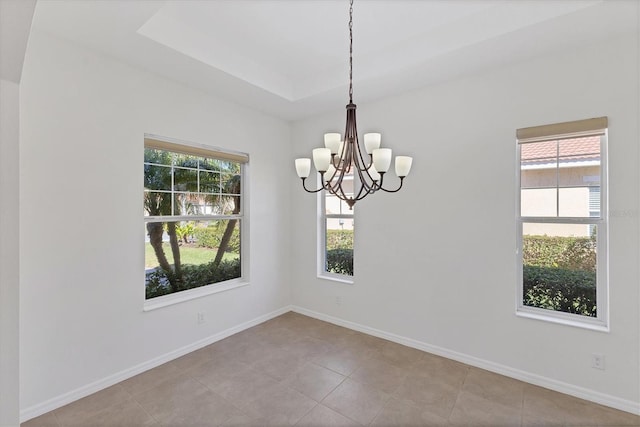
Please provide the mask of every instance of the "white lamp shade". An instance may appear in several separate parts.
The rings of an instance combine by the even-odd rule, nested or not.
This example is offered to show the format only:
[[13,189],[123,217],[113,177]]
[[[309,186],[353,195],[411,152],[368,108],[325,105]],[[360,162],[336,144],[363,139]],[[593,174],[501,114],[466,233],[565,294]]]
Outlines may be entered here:
[[308,158],[299,158],[295,160],[295,162],[296,172],[300,178],[306,178],[309,176],[311,164],[311,160]]
[[330,164],[331,158],[331,150],[328,148],[317,148],[313,150],[313,160],[315,168],[319,172],[326,172]]
[[325,147],[330,149],[332,154],[337,154],[340,146],[341,138],[341,134],[339,133],[326,133],[324,136]]
[[404,156],[396,156],[395,161],[395,172],[398,177],[405,177],[409,174],[412,164],[412,157]]
[[364,134],[364,139],[365,149],[367,153],[367,154],[371,154],[374,150],[379,148],[380,147],[381,139],[381,134],[379,133],[366,133],[368,134]]
[[373,159],[373,163],[375,168],[379,173],[383,173],[387,172],[390,166],[392,157],[392,150],[387,148],[381,148],[383,149],[377,148],[372,153]]

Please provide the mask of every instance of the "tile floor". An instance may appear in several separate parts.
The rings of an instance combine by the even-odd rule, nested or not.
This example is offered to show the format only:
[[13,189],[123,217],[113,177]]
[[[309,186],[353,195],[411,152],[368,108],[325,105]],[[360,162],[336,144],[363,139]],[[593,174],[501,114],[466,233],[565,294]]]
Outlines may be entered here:
[[290,312],[144,373],[90,396],[22,424],[23,427],[180,426],[188,427],[231,426],[404,426],[640,426],[639,417],[521,382],[381,339]]

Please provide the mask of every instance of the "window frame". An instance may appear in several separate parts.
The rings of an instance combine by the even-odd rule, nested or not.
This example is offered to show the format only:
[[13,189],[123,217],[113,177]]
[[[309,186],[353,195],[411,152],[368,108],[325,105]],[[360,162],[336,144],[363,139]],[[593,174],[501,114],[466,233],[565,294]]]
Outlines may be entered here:
[[[317,204],[318,208],[317,246],[318,250],[317,257],[317,278],[348,284],[354,284],[355,271],[354,276],[350,276],[326,271],[326,257],[327,249],[326,245],[327,227],[326,228],[327,219],[349,219],[355,221],[355,210],[353,214],[326,214],[326,190],[321,190],[318,194]],[[354,227],[354,264],[355,262],[355,225]]]
[[[516,266],[517,270],[516,315],[523,317],[605,332],[609,332],[609,277],[608,228],[609,222],[608,211],[608,125],[605,118],[605,125],[603,129],[585,131],[561,133],[545,135],[537,138],[516,138]],[[524,305],[523,256],[523,227],[524,223],[559,224],[593,224],[597,225],[596,242],[596,297],[597,317],[592,317],[528,306]],[[570,139],[596,135],[600,137],[600,217],[573,217],[553,216],[521,216],[521,192],[522,188],[521,175],[521,148],[523,144],[529,143]],[[568,125],[582,122],[569,122]],[[561,208],[557,206],[557,212]],[[557,126],[566,124],[548,126]]]
[[[220,282],[210,284],[148,299],[146,299],[144,286],[142,290],[143,311],[149,311],[209,295],[248,285],[250,284],[249,277],[249,199],[248,179],[249,169],[249,155],[245,153],[151,134],[144,134],[143,154],[146,148],[158,149],[174,153],[179,153],[239,163],[240,169],[240,214],[222,215],[180,215],[154,216],[146,215],[144,208],[142,213],[144,228],[146,234],[146,223],[151,222],[210,221],[234,219],[238,220],[238,227],[240,234],[240,277]],[[146,283],[143,277],[142,283]],[[142,250],[144,255],[144,244]]]

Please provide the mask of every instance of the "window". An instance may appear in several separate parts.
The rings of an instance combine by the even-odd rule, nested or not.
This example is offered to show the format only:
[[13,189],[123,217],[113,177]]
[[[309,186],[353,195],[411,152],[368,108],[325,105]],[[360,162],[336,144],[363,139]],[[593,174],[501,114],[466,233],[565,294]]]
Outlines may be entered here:
[[607,230],[607,174],[606,167],[607,117],[522,129],[517,132],[519,189],[518,194],[518,267],[519,273],[517,313],[521,315],[596,329],[606,329],[608,321]]
[[[319,194],[319,255],[318,276],[341,281],[351,282],[353,277],[354,221],[353,212],[345,202],[322,190]],[[343,183],[345,190],[348,190],[348,183],[353,183],[353,173],[345,175]],[[352,192],[345,195],[352,196]]]
[[238,282],[242,275],[242,263],[244,224],[243,175],[248,156],[243,154],[187,145],[146,137],[144,153],[145,291],[146,300],[220,283]]

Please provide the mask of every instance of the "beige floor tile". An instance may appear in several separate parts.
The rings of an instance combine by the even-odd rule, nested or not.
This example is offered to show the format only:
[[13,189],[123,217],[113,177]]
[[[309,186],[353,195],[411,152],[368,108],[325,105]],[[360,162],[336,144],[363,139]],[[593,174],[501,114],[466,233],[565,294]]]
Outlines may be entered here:
[[334,352],[329,352],[323,355],[312,358],[312,361],[317,364],[325,367],[343,375],[348,376],[352,374],[362,363],[370,357],[371,352],[362,353],[348,349],[340,349]]
[[286,378],[294,372],[302,367],[307,361],[307,359],[299,357],[295,354],[292,354],[283,349],[266,355],[264,359],[252,365],[253,369],[258,372],[262,373],[280,381]]
[[289,377],[284,380],[283,384],[288,386],[319,402],[342,382],[346,377],[326,368],[320,366],[313,363],[309,362],[296,371]]
[[192,378],[181,378],[166,382],[154,389],[137,395],[136,399],[144,409],[154,417],[161,425],[172,426],[203,426],[207,425],[216,426],[221,424],[233,416],[241,415],[241,411],[226,400]]
[[524,382],[519,381],[481,369],[470,367],[462,388],[463,391],[470,392],[489,400],[509,406],[514,408],[521,409],[523,405]]
[[287,328],[281,327],[276,328],[272,328],[261,330],[258,335],[261,342],[271,346],[280,347],[289,344],[301,338],[300,332]]
[[358,332],[354,332],[353,334],[341,337],[337,339],[335,344],[340,347],[351,350],[355,352],[366,354],[367,353],[372,353],[379,352],[385,345],[388,341],[384,340],[380,338]]
[[288,423],[286,420],[278,419],[274,419],[270,420],[252,417],[247,414],[243,414],[239,415],[233,416],[223,423],[220,427],[282,427]]
[[553,420],[543,419],[538,416],[534,415],[523,415],[522,420],[522,427],[565,427],[565,424],[560,420]]
[[83,414],[77,418],[69,419],[60,426],[64,427],[131,427],[158,426],[157,422],[136,402],[132,400],[130,400],[113,405],[91,414]]
[[167,363],[135,376],[120,383],[123,388],[133,396],[142,392],[144,392],[154,388],[164,382],[180,375],[182,373],[175,367],[177,366]]
[[394,397],[404,400],[410,401],[419,406],[423,407],[426,411],[443,418],[448,418],[455,403],[461,387],[447,382],[440,381],[436,379],[423,376],[408,376],[400,387],[394,392]]
[[238,361],[227,356],[223,359],[217,360],[213,360],[207,363],[197,366],[192,369],[185,371],[183,376],[187,376],[196,379],[206,385],[212,387],[222,383],[230,379],[240,373],[250,369],[250,365]]
[[366,384],[377,389],[389,394],[393,394],[404,381],[407,375],[407,371],[383,360],[373,358],[365,360],[355,372],[350,375],[351,378],[363,384]]
[[342,415],[320,404],[315,407],[300,420],[296,425],[300,427],[356,427],[361,426],[361,424]]
[[250,403],[261,396],[278,383],[274,378],[256,371],[252,369],[241,371],[227,379],[219,383],[212,382],[207,384],[209,388],[243,410]]
[[293,425],[297,422],[314,407],[318,404],[316,401],[289,387],[280,384],[276,384],[258,398],[249,403],[245,409],[246,413],[253,417],[268,420],[275,423],[280,422],[284,425]]
[[311,337],[323,340],[332,344],[336,345],[354,335],[356,332],[343,327],[324,322],[320,322],[314,327],[309,329],[305,334]]
[[211,352],[213,357],[217,354],[236,355],[242,352],[246,347],[254,344],[255,342],[252,338],[252,334],[247,333],[241,332],[243,333],[236,334],[216,342],[206,347],[207,351]]
[[544,388],[526,384],[524,390],[523,418],[529,423],[533,422],[544,423],[557,423],[569,426],[640,426],[640,417],[593,403]]
[[168,363],[174,365],[177,370],[180,371],[188,370],[210,361],[212,357],[212,353],[210,347],[204,347],[173,360]]
[[392,342],[387,342],[380,350],[379,354],[376,356],[392,364],[402,368],[408,368],[414,365],[419,361],[423,359],[425,353],[423,351]]
[[60,427],[61,425],[58,421],[54,413],[55,412],[50,412],[20,424],[21,427]]
[[522,413],[521,409],[501,404],[466,391],[462,391],[459,395],[449,418],[450,422],[457,426],[516,427],[521,425],[522,417]]
[[321,356],[335,349],[330,343],[313,337],[303,337],[283,346],[281,349],[289,355],[302,359],[309,359]]
[[523,412],[523,416],[536,419],[540,422],[544,421],[557,422],[566,425],[596,425],[596,421],[587,416],[588,402],[580,399],[540,387],[529,385],[525,385],[524,389]]
[[421,427],[426,426],[441,427],[448,426],[448,420],[426,411],[421,407],[416,405],[412,402],[395,398],[392,397],[376,417],[370,425],[382,427]]
[[380,411],[390,397],[388,394],[357,382],[350,379],[347,379],[341,384],[321,402],[322,404],[335,411],[349,418],[366,425],[370,423]]
[[452,360],[437,356],[425,352],[422,359],[409,368],[410,375],[430,378],[436,381],[446,383],[456,387],[462,387],[470,368],[469,366]]
[[60,408],[55,410],[55,414],[58,420],[62,424],[69,424],[73,419],[86,418],[98,412],[103,409],[116,404],[122,403],[131,399],[131,396],[121,385],[117,384],[112,386]]

